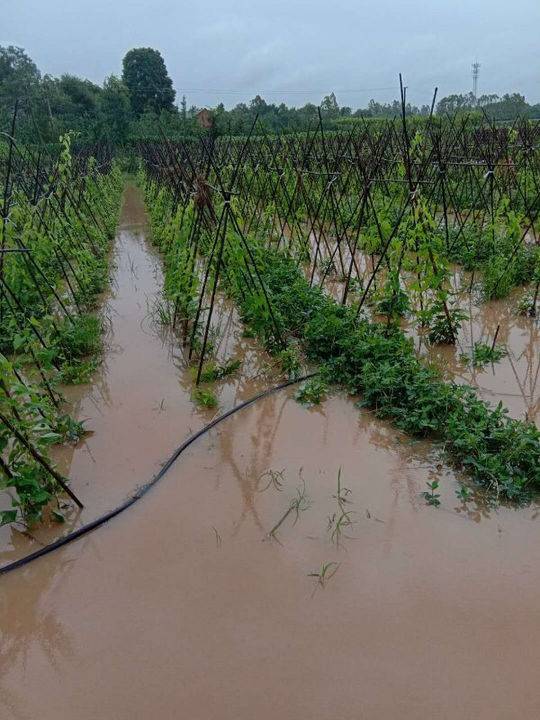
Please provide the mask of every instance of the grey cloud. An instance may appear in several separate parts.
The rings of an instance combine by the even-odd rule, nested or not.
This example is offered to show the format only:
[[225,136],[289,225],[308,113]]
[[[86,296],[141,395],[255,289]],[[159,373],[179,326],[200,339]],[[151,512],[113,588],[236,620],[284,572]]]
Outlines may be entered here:
[[537,29],[540,25],[540,2],[536,0],[516,0],[511,4],[498,0],[338,0],[276,0],[272,2],[257,0],[208,0],[198,4],[181,0],[34,0],[16,0],[3,13],[3,35],[27,50],[44,73],[72,72],[101,83],[108,74],[120,72],[122,56],[130,47],[151,46],[161,49],[178,92],[188,89],[188,103],[231,105],[267,91],[267,100],[299,105],[320,100],[323,94],[336,89],[339,102],[357,107],[373,97],[384,102],[397,96],[397,77],[400,70],[405,76],[411,101],[420,104],[430,100],[434,85],[439,85],[439,96],[471,89],[470,65],[476,57],[481,63],[480,92],[521,91],[533,102],[540,101],[540,78],[538,72]]

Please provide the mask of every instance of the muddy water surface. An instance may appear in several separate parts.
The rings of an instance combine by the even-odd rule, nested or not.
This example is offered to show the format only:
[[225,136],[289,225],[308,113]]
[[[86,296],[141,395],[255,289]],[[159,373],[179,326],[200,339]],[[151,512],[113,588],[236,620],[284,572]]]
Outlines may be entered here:
[[[290,390],[271,395],[226,420],[192,446],[142,502],[89,536],[0,580],[0,718],[19,720],[188,718],[192,720],[330,720],[447,718],[451,720],[537,718],[540,706],[537,670],[540,659],[540,578],[539,507],[493,509],[478,496],[464,503],[455,498],[459,479],[439,461],[431,446],[413,442],[338,394],[310,412],[297,404]],[[91,413],[94,434],[72,455],[70,468],[98,508],[146,479],[189,431],[207,420],[189,402],[189,376],[149,323],[146,305],[160,283],[159,263],[145,243],[143,225],[122,228],[119,235],[118,279],[123,255],[130,262],[112,297],[118,312],[109,312],[113,327],[103,375],[81,394],[81,412]],[[219,391],[223,407],[255,392],[265,361],[248,345],[244,374]],[[421,493],[434,478],[441,482],[441,507],[428,507]],[[226,354],[239,346],[234,317],[224,303],[221,321],[233,327]],[[138,213],[141,199],[128,188],[125,209],[132,201]],[[299,510],[287,512],[296,498]]]
[[86,506],[82,512],[68,511],[66,525],[51,523],[31,530],[32,538],[15,527],[5,527],[0,530],[0,563],[5,563],[36,549],[41,545],[113,508],[151,478],[182,440],[210,420],[213,415],[255,394],[268,385],[268,359],[251,340],[242,338],[240,325],[233,309],[225,304],[218,305],[214,321],[221,338],[217,355],[222,358],[237,357],[242,360],[242,374],[217,385],[220,407],[216,410],[198,409],[191,400],[193,374],[183,356],[180,343],[165,332],[157,322],[156,303],[160,300],[163,283],[161,259],[149,242],[146,216],[140,191],[129,184],[124,194],[119,227],[113,248],[111,290],[105,298],[102,312],[106,329],[103,361],[95,374],[92,385],[64,387],[62,391],[68,402],[66,410],[79,420],[84,420],[88,433],[76,447],[66,446],[56,450],[55,459],[62,472],[71,479],[71,486]]
[[[441,507],[427,507],[420,493],[436,467],[426,447],[410,443],[342,397],[331,398],[320,410],[305,411],[286,393],[278,393],[239,413],[198,442],[141,504],[84,540],[1,580],[0,711],[1,718],[59,718],[145,720],[149,717],[234,720],[262,719],[311,720],[374,718],[537,718],[540,700],[537,678],[540,648],[538,508],[492,510],[474,501],[464,504],[455,499],[456,479],[442,466],[436,471],[442,483]],[[341,486],[351,523],[337,538],[327,527],[337,512],[337,472],[341,466]],[[271,540],[268,535],[300,492],[305,499],[298,517],[291,512]],[[273,483],[264,472],[271,469],[283,471]]]
[[[460,306],[467,315],[458,334],[456,346],[431,346],[418,336],[414,339],[420,352],[425,355],[440,368],[445,379],[465,383],[475,387],[482,398],[494,405],[500,402],[509,409],[510,416],[539,424],[540,420],[540,328],[537,318],[523,317],[517,313],[518,303],[525,291],[519,288],[507,298],[495,301],[475,303],[469,295],[462,294]],[[506,354],[499,362],[475,369],[470,361],[475,343],[480,342],[491,346],[497,334],[497,346],[505,350]]]

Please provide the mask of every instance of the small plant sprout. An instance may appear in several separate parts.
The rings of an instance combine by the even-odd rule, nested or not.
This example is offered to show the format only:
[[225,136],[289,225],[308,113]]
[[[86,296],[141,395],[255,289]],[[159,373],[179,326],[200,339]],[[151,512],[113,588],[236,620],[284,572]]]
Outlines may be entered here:
[[456,497],[465,504],[471,499],[473,493],[470,488],[463,484],[460,484],[459,489],[455,491]]
[[339,545],[346,529],[351,527],[355,522],[352,518],[353,512],[344,508],[353,501],[350,499],[351,489],[341,486],[341,468],[338,469],[337,490],[336,494],[332,496],[337,501],[337,511],[328,517],[328,523],[327,530],[331,535],[331,541]]
[[429,489],[427,491],[423,491],[422,494],[426,501],[426,504],[431,506],[438,507],[440,504],[440,495],[436,492],[439,488],[439,480],[434,480],[431,482],[427,482],[426,484]]
[[222,538],[217,529],[213,526],[212,527],[214,534],[217,548],[221,548],[222,544]]
[[328,518],[328,530],[331,534],[331,540],[339,546],[340,543],[346,529],[355,524],[351,517],[352,513],[343,510],[341,513],[335,513]]
[[333,578],[341,564],[333,561],[331,562],[323,563],[318,571],[315,571],[308,574],[308,577],[316,578],[317,585],[324,588],[328,582]]
[[337,483],[337,491],[336,495],[331,496],[337,501],[339,507],[343,508],[344,505],[353,502],[348,498],[352,491],[348,488],[341,486],[341,466],[338,470]]
[[297,522],[301,512],[303,512],[309,508],[310,504],[310,500],[306,493],[305,482],[304,480],[301,486],[297,487],[296,492],[296,496],[291,501],[288,508],[278,521],[272,528],[268,534],[268,537],[275,538],[277,531],[288,517],[294,512],[295,518],[293,523],[293,527]]

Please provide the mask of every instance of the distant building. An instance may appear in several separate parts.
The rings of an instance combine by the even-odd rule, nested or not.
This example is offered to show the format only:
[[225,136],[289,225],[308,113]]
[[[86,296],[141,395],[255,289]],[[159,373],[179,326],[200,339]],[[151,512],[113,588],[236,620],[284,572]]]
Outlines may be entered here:
[[202,128],[209,129],[213,127],[213,117],[211,113],[207,108],[202,108],[196,115],[197,120],[199,124]]

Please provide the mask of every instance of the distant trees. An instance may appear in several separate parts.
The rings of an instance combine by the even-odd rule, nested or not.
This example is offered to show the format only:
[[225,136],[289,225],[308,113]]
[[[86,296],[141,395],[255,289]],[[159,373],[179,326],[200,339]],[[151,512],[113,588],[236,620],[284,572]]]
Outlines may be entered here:
[[112,75],[101,86],[68,73],[58,78],[48,75],[42,76],[38,68],[24,50],[15,46],[0,47],[0,131],[8,128],[16,100],[20,100],[17,128],[17,136],[35,137],[37,131],[45,140],[54,140],[67,129],[73,130],[80,139],[91,141],[103,139],[121,144],[129,138],[134,118],[146,117],[143,126],[148,128],[159,117],[169,128],[171,121],[162,113],[168,113],[176,117],[177,113],[173,103],[175,94],[162,57],[158,51],[150,48],[138,48],[127,53],[123,62],[123,78]]
[[536,118],[540,117],[540,106],[530,106],[526,101],[525,97],[519,93],[505,94],[501,97],[495,94],[481,95],[477,100],[471,92],[466,94],[454,94],[441,99],[437,106],[437,113],[441,115],[462,112],[480,111],[493,120],[510,120],[520,117],[527,117]]
[[151,48],[137,48],[129,51],[124,57],[122,79],[129,92],[132,110],[137,118],[149,109],[159,114],[162,110],[170,111],[174,109],[175,93],[163,59],[159,51]]
[[[358,110],[354,112],[354,116],[360,116],[376,118],[391,118],[401,115],[401,103],[397,99],[390,103],[381,103],[371,99],[368,104],[367,108]],[[430,110],[429,105],[422,105],[420,108],[407,102],[405,110],[406,115],[428,115]]]
[[466,94],[453,94],[443,98],[437,103],[437,114],[441,115],[444,114],[452,114],[464,110],[471,109],[476,103],[475,96],[471,93]]
[[[65,74],[58,78],[41,74],[35,63],[20,47],[0,47],[0,130],[8,129],[16,99],[20,100],[16,137],[35,139],[37,133],[48,141],[54,141],[67,129],[75,131],[76,137],[83,141],[105,140],[120,144],[135,138],[159,138],[161,129],[171,137],[196,136],[208,132],[197,124],[196,115],[200,108],[188,104],[186,97],[182,96],[179,113],[174,104],[175,94],[164,60],[159,52],[151,48],[135,48],[124,56],[122,78],[112,75],[101,86],[70,74]],[[272,103],[257,94],[252,100],[227,110],[221,102],[212,112],[215,133],[239,135],[248,133],[256,116],[261,127],[268,132],[296,132],[314,129],[318,123],[318,110],[316,104],[308,103],[300,107],[290,107],[283,103]],[[540,119],[540,105],[530,106],[524,96],[516,93],[502,95],[487,94],[475,99],[472,93],[450,95],[441,99],[436,107],[439,115],[458,112],[477,113],[484,112],[493,120],[508,121],[520,116]],[[340,106],[335,94],[331,92],[322,98],[320,106],[326,129],[338,129],[357,121],[360,116],[368,118],[391,118],[401,115],[401,106],[398,100],[384,103],[371,99],[366,107],[354,110],[348,106]],[[406,115],[429,115],[429,105],[417,106],[407,103]]]

